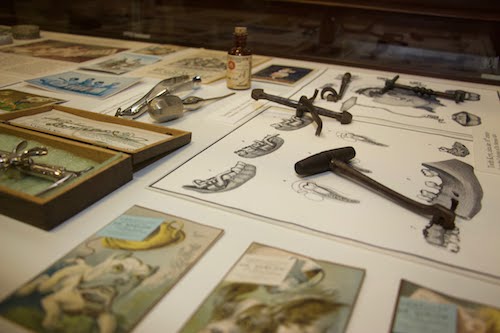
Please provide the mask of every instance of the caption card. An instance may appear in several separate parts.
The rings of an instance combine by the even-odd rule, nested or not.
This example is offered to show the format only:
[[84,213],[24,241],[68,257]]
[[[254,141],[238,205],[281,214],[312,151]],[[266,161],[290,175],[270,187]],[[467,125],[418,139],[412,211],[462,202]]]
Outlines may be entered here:
[[455,333],[457,322],[457,307],[455,304],[433,303],[425,301],[413,299],[408,297],[401,297],[398,306],[396,319],[392,333],[418,333],[422,332],[431,333]]
[[99,236],[108,237],[126,240],[141,241],[150,235],[165,219],[157,218],[137,216],[127,215],[122,215],[113,221],[97,233]]
[[480,171],[497,174],[500,174],[500,129],[487,126],[475,131],[473,135],[474,139],[474,149],[476,169]]
[[282,283],[289,273],[296,261],[296,259],[290,257],[272,256],[274,257],[254,254],[246,254],[230,272],[226,280],[231,282],[248,283],[261,284],[265,285],[276,286]]

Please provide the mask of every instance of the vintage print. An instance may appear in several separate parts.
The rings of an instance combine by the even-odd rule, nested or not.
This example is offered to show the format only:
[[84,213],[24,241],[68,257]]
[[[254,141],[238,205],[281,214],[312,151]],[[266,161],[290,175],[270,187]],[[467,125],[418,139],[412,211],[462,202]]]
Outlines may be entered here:
[[[180,56],[172,60],[159,62],[139,71],[140,75],[163,78],[183,75],[187,75],[191,77],[196,76],[201,76],[203,83],[209,83],[224,78],[226,74],[227,53],[222,51],[206,50],[194,50],[188,53],[183,53],[182,57]],[[262,56],[252,55],[252,64],[256,66],[270,59]]]
[[0,303],[0,315],[7,319],[35,332],[130,332],[134,327],[146,314],[178,281],[222,234],[220,230],[164,213],[134,206],[67,254],[29,282],[23,285]]
[[161,57],[148,55],[144,55],[129,53],[122,53],[117,56],[99,63],[87,66],[81,67],[81,69],[91,70],[105,72],[118,75],[126,73],[135,70],[144,66],[149,65],[161,60]]
[[9,112],[22,110],[26,110],[39,107],[53,104],[57,104],[65,102],[65,100],[24,92],[11,89],[0,89],[0,113],[5,112]]
[[480,332],[484,333],[491,332],[499,332],[500,326],[500,309],[490,306],[444,294],[402,279],[400,286],[399,296],[393,319],[391,332],[404,333],[434,332],[439,333],[459,333]]
[[364,270],[310,258],[269,246],[253,243],[240,259],[180,331],[184,333],[199,332],[209,333],[218,332],[324,332],[336,333],[345,332],[360,289],[364,278]]
[[103,57],[112,55],[125,50],[124,48],[119,48],[103,46],[52,40],[45,40],[32,43],[19,45],[0,49],[0,52],[3,52],[49,59],[66,61],[70,62],[79,63]]
[[25,82],[40,88],[56,92],[61,92],[75,94],[82,96],[104,99],[113,95],[127,88],[141,80],[139,78],[125,77],[117,77],[93,75],[75,72],[66,72],[62,73],[28,80]]
[[[490,264],[500,249],[500,244],[488,244],[489,251],[471,245],[470,240],[486,238],[494,229],[500,232],[491,208],[497,200],[483,192],[485,177],[476,167],[482,151],[475,153],[473,129],[488,123],[486,111],[498,103],[496,92],[485,90],[470,91],[434,84],[430,85],[434,91],[448,92],[443,96],[427,96],[420,93],[409,93],[404,85],[417,85],[400,80],[396,82],[399,90],[404,90],[406,94],[386,96],[383,92],[365,95],[361,92],[362,87],[383,87],[394,78],[352,73],[353,79],[338,102],[316,99],[312,105],[337,113],[350,112],[353,122],[344,125],[332,116],[321,115],[323,131],[315,137],[310,113],[297,114],[296,110],[273,101],[261,106],[261,112],[214,144],[150,186],[154,190],[183,195],[188,198],[232,208],[235,212],[252,213],[273,223],[297,227],[337,236],[405,254],[500,277],[500,266]],[[332,170],[329,159],[311,173],[299,173],[295,166],[299,162],[313,155],[350,147],[353,156],[339,154],[336,169]],[[308,98],[329,83],[341,84],[336,71],[328,70],[300,89],[285,101],[299,101],[303,95]],[[346,176],[346,169],[356,173],[358,179],[366,177],[399,194],[398,199],[388,199],[378,187],[367,181],[359,183]],[[453,119],[462,110],[474,114],[483,121],[475,126],[464,126]],[[437,100],[433,113],[423,102]],[[409,198],[413,204],[407,207],[404,197]],[[315,145],[303,145],[313,139]],[[465,99],[446,98],[456,95]],[[495,140],[491,134],[491,149]]]
[[313,71],[313,69],[309,68],[305,68],[292,66],[278,65],[273,64],[263,69],[252,75],[252,79],[259,81],[271,82],[276,83],[288,85],[293,85],[295,84]]
[[171,137],[170,135],[117,124],[103,122],[97,121],[62,111],[54,109],[49,111],[12,119],[9,123],[22,127],[60,134],[69,137],[91,142],[104,147],[111,147],[126,151],[133,151],[165,140]]
[[158,56],[163,56],[168,55],[181,50],[185,49],[185,47],[175,45],[165,44],[160,44],[156,45],[153,45],[137,50],[132,51],[135,53]]

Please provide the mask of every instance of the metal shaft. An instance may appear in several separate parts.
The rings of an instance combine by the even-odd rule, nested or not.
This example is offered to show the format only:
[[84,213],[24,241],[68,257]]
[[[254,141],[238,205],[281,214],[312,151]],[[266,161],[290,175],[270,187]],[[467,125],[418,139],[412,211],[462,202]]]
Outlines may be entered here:
[[[265,93],[262,89],[252,89],[252,98],[256,100],[263,99],[267,100],[283,105],[296,109],[302,112],[308,112],[308,109],[296,101],[278,96]],[[314,106],[314,108],[318,114],[336,119],[342,124],[348,124],[352,122],[352,114],[346,111],[338,112],[333,111],[325,109],[320,107]]]
[[[407,197],[399,193],[376,181],[353,168],[344,162],[333,158],[330,162],[330,170],[335,173],[346,177],[363,185],[368,187],[376,192],[385,196],[402,206],[416,213],[423,215],[432,215],[432,219],[431,222],[440,225],[445,229],[455,229],[455,215],[454,211],[438,204],[430,205],[423,204]],[[456,207],[452,207],[453,210]]]

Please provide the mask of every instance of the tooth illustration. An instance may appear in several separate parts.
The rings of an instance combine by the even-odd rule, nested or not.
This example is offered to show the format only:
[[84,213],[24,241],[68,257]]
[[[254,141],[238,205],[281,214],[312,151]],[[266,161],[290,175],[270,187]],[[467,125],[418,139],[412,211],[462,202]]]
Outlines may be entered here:
[[286,119],[282,119],[281,123],[277,123],[271,124],[272,127],[278,130],[285,131],[290,131],[297,130],[306,126],[312,123],[313,120],[309,117],[303,117],[291,116],[293,117]]
[[211,177],[205,180],[196,179],[193,181],[194,185],[184,185],[183,188],[196,191],[202,193],[215,193],[228,191],[236,188],[245,183],[256,175],[256,166],[239,161],[238,161],[236,165],[228,170],[221,173],[213,177]]
[[426,168],[422,168],[424,169],[421,169],[421,173],[422,172],[424,176],[429,177],[436,177],[440,175],[436,172],[432,170]]
[[253,144],[242,148],[234,152],[239,156],[246,158],[253,158],[263,156],[271,153],[277,150],[283,145],[284,141],[278,134],[274,135],[268,135],[262,140],[255,140]]
[[308,199],[314,201],[322,201],[325,199],[337,200],[342,202],[351,203],[359,203],[359,200],[351,199],[347,197],[342,195],[330,188],[316,184],[316,182],[299,180],[292,184],[292,188],[298,193],[304,195]]
[[441,185],[440,185],[433,181],[426,181],[425,184],[428,187],[434,189],[441,190]]
[[432,203],[440,204],[448,208],[452,208],[453,200],[458,202],[455,212],[458,216],[466,219],[470,219],[476,215],[481,209],[481,202],[483,195],[483,190],[475,174],[472,166],[466,163],[456,159],[452,159],[438,162],[426,163],[421,164],[432,172],[437,173],[439,178],[441,178],[441,189],[437,192],[437,196],[432,199]]
[[459,142],[455,142],[452,147],[453,148],[440,147],[439,150],[445,152],[449,153],[458,157],[464,157],[470,154],[470,153],[467,147],[461,143]]
[[423,231],[424,237],[428,243],[436,246],[443,247],[452,252],[455,253],[459,252],[460,248],[460,239],[459,234],[460,232],[458,228],[447,230],[443,228],[439,225],[434,223],[429,223]]

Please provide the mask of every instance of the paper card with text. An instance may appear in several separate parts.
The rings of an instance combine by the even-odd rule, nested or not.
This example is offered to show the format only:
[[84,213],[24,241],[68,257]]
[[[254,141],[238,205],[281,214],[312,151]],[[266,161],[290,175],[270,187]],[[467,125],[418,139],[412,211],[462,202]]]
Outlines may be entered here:
[[491,126],[485,125],[473,131],[474,142],[475,168],[479,171],[497,174],[500,174],[500,128]]
[[365,270],[357,268],[314,259],[295,253],[253,242],[247,250],[219,284],[214,289],[184,326],[180,332],[226,332],[228,328],[233,332],[344,332],[346,328],[364,278]]
[[109,237],[128,240],[141,241],[147,237],[165,221],[161,218],[155,218],[138,216],[122,215],[116,219],[99,231],[97,235],[105,237]]
[[407,297],[401,297],[399,300],[396,319],[394,326],[393,332],[398,333],[418,333],[422,332],[431,333],[456,333],[457,308],[455,304],[442,304],[419,300],[412,299]]
[[463,332],[462,328],[469,327],[475,332],[496,332],[500,324],[500,309],[471,300],[467,300],[439,292],[406,280],[402,280],[400,286],[398,299],[395,305],[391,332],[396,333],[458,333]]

